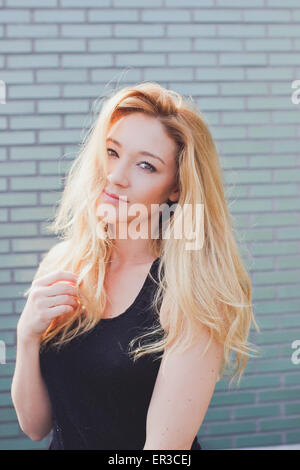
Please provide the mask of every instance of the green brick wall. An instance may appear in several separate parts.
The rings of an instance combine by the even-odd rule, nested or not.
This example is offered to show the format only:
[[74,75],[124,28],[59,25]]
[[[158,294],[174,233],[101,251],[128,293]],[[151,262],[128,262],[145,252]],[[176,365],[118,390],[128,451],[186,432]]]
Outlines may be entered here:
[[16,324],[24,306],[23,291],[28,288],[41,257],[56,241],[45,231],[45,220],[51,216],[62,189],[62,178],[76,154],[83,132],[89,125],[96,100],[118,84],[125,85],[144,80],[153,80],[193,98],[204,114],[218,146],[230,203],[230,210],[236,220],[240,235],[239,243],[253,283],[253,306],[262,334],[251,331],[251,340],[260,347],[261,356],[248,362],[240,387],[228,390],[228,379],[218,383],[203,424],[199,430],[199,438],[204,449],[222,449],[300,444],[300,366],[292,363],[292,342],[300,339],[300,219],[299,215],[300,201],[299,106],[291,103],[292,82],[300,77],[300,0],[85,0],[0,0],[0,80],[6,81],[7,103],[0,106],[0,344],[5,345],[6,363],[0,365],[0,449],[46,449],[49,441],[33,442],[20,431],[9,392],[16,354]]

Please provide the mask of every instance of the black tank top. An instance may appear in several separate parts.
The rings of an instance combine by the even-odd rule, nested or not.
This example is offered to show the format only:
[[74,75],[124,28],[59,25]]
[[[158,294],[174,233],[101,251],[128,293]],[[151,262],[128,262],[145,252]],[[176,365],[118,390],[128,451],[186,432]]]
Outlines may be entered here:
[[[147,413],[161,360],[158,355],[147,354],[133,362],[133,356],[126,353],[130,340],[147,331],[151,326],[159,324],[151,305],[156,285],[149,275],[150,273],[156,280],[159,257],[153,263],[143,286],[132,305],[123,313],[117,317],[101,319],[93,329],[86,333],[78,336],[57,350],[48,345],[40,350],[40,361],[41,373],[47,387],[51,403],[53,419],[52,438],[49,450],[61,449],[142,450],[146,439],[146,423]],[[190,450],[201,450],[196,435]],[[135,341],[134,348],[139,344]]]

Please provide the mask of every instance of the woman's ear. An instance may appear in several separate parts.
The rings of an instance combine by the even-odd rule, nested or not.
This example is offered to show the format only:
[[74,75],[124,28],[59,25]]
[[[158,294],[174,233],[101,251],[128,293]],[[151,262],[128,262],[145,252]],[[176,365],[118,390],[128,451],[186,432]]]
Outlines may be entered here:
[[175,186],[174,190],[170,193],[169,198],[170,201],[173,202],[178,202],[179,196],[180,196],[179,191],[179,190],[178,186]]

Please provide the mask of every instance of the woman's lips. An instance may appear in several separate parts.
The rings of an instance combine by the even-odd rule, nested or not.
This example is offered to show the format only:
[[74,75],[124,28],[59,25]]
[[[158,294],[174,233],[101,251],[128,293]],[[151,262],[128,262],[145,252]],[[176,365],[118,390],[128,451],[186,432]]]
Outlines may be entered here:
[[125,196],[119,196],[111,195],[113,194],[106,192],[108,191],[103,190],[104,199],[105,199],[109,202],[117,203],[121,201],[127,203],[127,197]]

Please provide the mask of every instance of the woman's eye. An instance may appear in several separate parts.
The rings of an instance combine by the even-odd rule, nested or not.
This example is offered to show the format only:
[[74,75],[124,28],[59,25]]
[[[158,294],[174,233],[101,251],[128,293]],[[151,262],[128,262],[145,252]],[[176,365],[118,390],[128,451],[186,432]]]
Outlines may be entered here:
[[[143,168],[147,171],[154,172],[156,171],[156,168],[152,165],[149,163],[145,161],[144,161],[140,163],[141,165],[144,164],[148,166],[148,168]],[[110,156],[117,156],[117,154],[115,150],[108,148],[107,150]],[[113,152],[112,154],[109,152]]]
[[[108,148],[107,151],[110,152],[110,151],[115,153],[116,155],[116,152],[112,149]],[[111,155],[110,153],[109,155]]]
[[149,165],[147,166],[149,167],[144,169],[148,170],[152,172],[155,172],[156,170],[152,165],[147,162],[143,161],[143,162],[140,163],[142,164],[144,164]]

